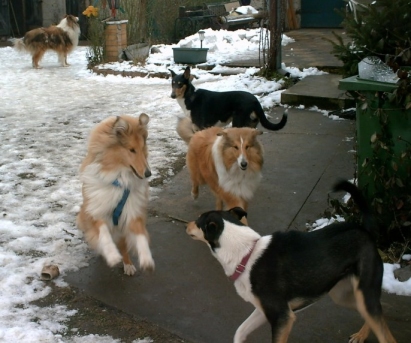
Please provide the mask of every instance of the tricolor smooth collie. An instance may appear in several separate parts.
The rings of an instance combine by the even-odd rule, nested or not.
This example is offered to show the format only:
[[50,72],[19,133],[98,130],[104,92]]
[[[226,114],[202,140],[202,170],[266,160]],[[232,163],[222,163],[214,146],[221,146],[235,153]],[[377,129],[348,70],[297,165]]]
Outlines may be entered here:
[[57,52],[59,63],[64,67],[68,66],[67,59],[68,54],[78,45],[80,32],[79,19],[72,15],[66,15],[58,25],[53,25],[47,28],[37,28],[27,32],[23,38],[13,40],[13,43],[16,50],[30,53],[32,57],[32,66],[37,69],[41,68],[39,63],[48,49]]
[[84,233],[85,238],[91,247],[104,257],[107,263],[111,268],[123,260],[124,274],[133,275],[136,271],[128,252],[134,252],[138,253],[139,265],[141,269],[154,269],[154,263],[149,245],[149,237],[146,227],[146,215],[149,189],[148,178],[152,175],[147,161],[148,155],[146,142],[148,134],[147,129],[149,118],[145,113],[136,118],[130,116],[110,117],[98,124],[91,133],[87,154],[80,168],[82,185],[83,203],[77,218],[77,225]]
[[172,78],[172,90],[171,97],[177,100],[187,119],[178,118],[177,131],[181,136],[180,132],[188,130],[193,132],[214,126],[224,127],[231,123],[233,127],[245,127],[256,128],[259,122],[265,129],[276,131],[281,129],[287,124],[287,111],[285,111],[279,123],[273,123],[268,120],[260,103],[254,94],[244,91],[229,91],[221,92],[202,89],[196,89],[191,82],[192,78],[190,67],[186,67],[182,74],[177,74],[171,70],[170,71]]
[[238,206],[247,209],[248,203],[252,198],[262,178],[261,171],[263,164],[263,147],[257,138],[262,132],[258,130],[249,128],[230,128],[224,129],[217,127],[213,127],[195,133],[190,139],[186,159],[192,183],[192,196],[195,200],[199,194],[199,186],[205,184],[209,186],[216,198],[216,208],[219,210],[223,209],[224,204],[226,208],[230,208]]
[[323,229],[310,232],[291,231],[262,236],[240,221],[247,213],[240,208],[234,208],[228,211],[212,211],[204,213],[195,221],[188,223],[186,231],[193,239],[205,242],[222,266],[226,275],[233,281],[238,294],[246,301],[254,304],[255,310],[241,325],[237,330],[234,337],[234,343],[245,342],[248,335],[267,321],[271,324],[272,342],[283,343],[287,341],[296,317],[295,312],[304,309],[328,293],[336,304],[357,310],[365,321],[361,329],[350,337],[349,343],[364,343],[372,330],[380,343],[392,343],[396,342],[384,320],[380,301],[383,270],[383,264],[372,236],[372,219],[366,202],[359,190],[346,180],[336,183],[334,190],[349,192],[363,214],[364,225],[345,222],[332,224]]

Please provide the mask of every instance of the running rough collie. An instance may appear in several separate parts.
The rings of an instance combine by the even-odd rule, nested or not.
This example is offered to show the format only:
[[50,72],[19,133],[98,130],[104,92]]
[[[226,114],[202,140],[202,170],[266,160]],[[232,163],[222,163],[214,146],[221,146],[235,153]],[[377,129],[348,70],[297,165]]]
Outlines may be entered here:
[[147,160],[148,155],[146,141],[148,135],[147,128],[149,117],[143,113],[137,118],[129,116],[109,117],[95,127],[90,136],[87,154],[80,168],[82,185],[83,203],[77,218],[77,225],[84,233],[86,239],[91,247],[104,257],[111,268],[123,260],[124,274],[132,275],[137,271],[129,256],[129,252],[137,252],[141,269],[154,269],[154,263],[149,246],[149,237],[146,227],[146,214],[149,188],[147,178],[151,176],[151,172]]
[[225,203],[227,209],[238,206],[247,209],[248,202],[252,197],[261,180],[261,171],[263,164],[263,147],[256,137],[263,133],[259,130],[248,128],[230,128],[224,129],[217,127],[212,127],[205,130],[196,132],[190,139],[186,158],[187,165],[190,173],[192,184],[192,196],[195,200],[199,194],[199,186],[203,184],[207,184],[216,196],[216,208],[220,211]]
[[336,184],[334,191],[347,191],[356,203],[363,215],[364,225],[346,222],[334,223],[322,229],[310,232],[288,231],[262,237],[248,226],[244,226],[239,220],[247,214],[240,208],[235,208],[228,211],[212,211],[204,213],[194,222],[188,223],[186,231],[193,239],[205,242],[222,266],[226,274],[233,282],[238,294],[246,301],[252,303],[256,309],[241,325],[237,330],[234,337],[234,343],[244,342],[249,334],[267,321],[271,324],[273,343],[286,343],[296,317],[295,312],[304,309],[327,293],[336,304],[357,310],[365,321],[363,327],[350,337],[349,343],[363,343],[372,330],[380,343],[396,343],[384,319],[380,301],[383,272],[383,264],[373,239],[373,230],[371,216],[367,203],[358,188],[347,181],[342,181]]
[[58,53],[58,60],[64,68],[69,65],[67,62],[67,56],[78,44],[80,32],[80,27],[78,22],[79,18],[72,15],[66,15],[57,26],[53,25],[47,28],[37,28],[27,32],[23,38],[13,40],[13,42],[15,49],[22,52],[24,51],[30,53],[32,57],[32,66],[37,69],[41,68],[39,63],[47,50],[52,50]]

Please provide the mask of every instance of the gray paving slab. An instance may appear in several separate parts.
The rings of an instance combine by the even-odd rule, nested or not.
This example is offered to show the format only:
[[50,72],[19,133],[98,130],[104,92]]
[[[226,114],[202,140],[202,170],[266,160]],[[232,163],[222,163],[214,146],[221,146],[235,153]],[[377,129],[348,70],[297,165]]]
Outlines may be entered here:
[[[153,274],[140,273],[132,277],[124,276],[120,267],[110,269],[100,257],[93,258],[89,266],[67,276],[68,282],[107,304],[139,318],[143,318],[177,334],[184,339],[197,343],[218,343],[231,342],[236,329],[252,311],[252,306],[244,302],[236,293],[232,284],[225,276],[221,267],[203,243],[191,240],[186,234],[184,224],[170,216],[192,221],[201,213],[214,207],[214,200],[207,188],[202,188],[198,201],[193,201],[190,196],[190,184],[188,171],[183,169],[150,204],[150,216],[148,222],[156,268]],[[352,147],[353,147],[354,121],[334,121],[317,112],[293,109],[289,112],[289,121],[286,127],[278,132],[268,132],[260,136],[265,148],[265,162],[263,170],[263,180],[249,208],[249,224],[261,234],[269,234],[275,231],[292,229],[305,230],[305,223],[319,219],[327,207],[327,196],[333,182],[339,177],[352,178],[354,170]],[[325,298],[299,315],[290,339],[290,343],[334,342],[346,342],[348,337],[362,325],[362,321],[355,312],[337,307]],[[389,323],[399,342],[408,342],[411,336],[410,313],[411,298],[383,294],[384,308],[388,313]],[[250,336],[249,342],[270,342],[270,330],[267,324]],[[279,110],[272,113],[274,117],[281,114]],[[374,338],[368,342],[377,342]]]
[[355,107],[355,101],[351,96],[347,96],[345,91],[338,89],[339,82],[342,78],[342,76],[337,74],[325,74],[321,75],[313,75],[307,76],[292,86],[281,93],[281,103],[293,106],[303,105],[307,107],[311,107],[316,106],[321,109],[332,110],[352,108]]

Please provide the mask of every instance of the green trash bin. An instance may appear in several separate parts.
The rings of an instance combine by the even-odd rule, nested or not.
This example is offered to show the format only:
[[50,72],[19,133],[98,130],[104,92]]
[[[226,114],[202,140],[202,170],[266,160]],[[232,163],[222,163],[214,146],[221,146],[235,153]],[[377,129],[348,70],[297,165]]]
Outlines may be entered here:
[[[357,75],[340,80],[339,89],[348,91],[356,100],[356,123],[357,145],[357,169],[358,185],[364,192],[368,200],[372,202],[380,192],[384,192],[378,172],[392,174],[395,179],[386,181],[398,183],[400,189],[403,182],[411,177],[411,162],[408,155],[404,156],[404,152],[411,148],[411,109],[406,110],[388,100],[387,95],[397,90],[398,84],[360,79]],[[384,137],[383,141],[387,141],[386,136],[391,137],[391,146],[384,146],[380,138]],[[377,162],[379,171],[369,163]],[[392,168],[385,170],[381,168]]]

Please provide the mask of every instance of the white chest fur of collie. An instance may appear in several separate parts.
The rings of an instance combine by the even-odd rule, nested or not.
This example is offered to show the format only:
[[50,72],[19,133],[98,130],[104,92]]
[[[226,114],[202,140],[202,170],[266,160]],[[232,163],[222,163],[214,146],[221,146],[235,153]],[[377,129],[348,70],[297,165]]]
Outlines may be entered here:
[[196,132],[191,138],[189,142],[187,154],[187,165],[190,173],[192,184],[192,195],[195,200],[198,197],[200,185],[207,184],[216,196],[216,206],[217,210],[221,210],[224,204],[228,209],[237,206],[246,209],[249,202],[253,196],[262,178],[261,171],[263,164],[263,147],[256,137],[263,133],[258,130],[250,128],[230,128],[224,129],[217,127],[212,127],[205,130]]
[[57,53],[60,64],[65,67],[69,65],[67,62],[67,55],[78,45],[80,33],[79,18],[72,15],[66,15],[58,25],[53,25],[46,28],[38,28],[28,31],[23,38],[15,39],[13,43],[16,50],[30,53],[32,57],[32,66],[37,69],[41,68],[39,63],[46,51],[51,50],[55,51]]
[[147,161],[148,153],[146,142],[148,134],[147,129],[149,118],[144,112],[137,118],[129,116],[111,117],[104,120],[95,127],[90,136],[87,154],[80,168],[80,176],[82,183],[83,204],[77,217],[77,225],[84,233],[85,238],[92,249],[104,257],[110,268],[123,261],[124,273],[132,276],[136,270],[129,256],[129,252],[137,252],[140,269],[154,269],[154,263],[149,245],[149,237],[146,227],[146,215],[149,187],[147,178],[152,175]]

